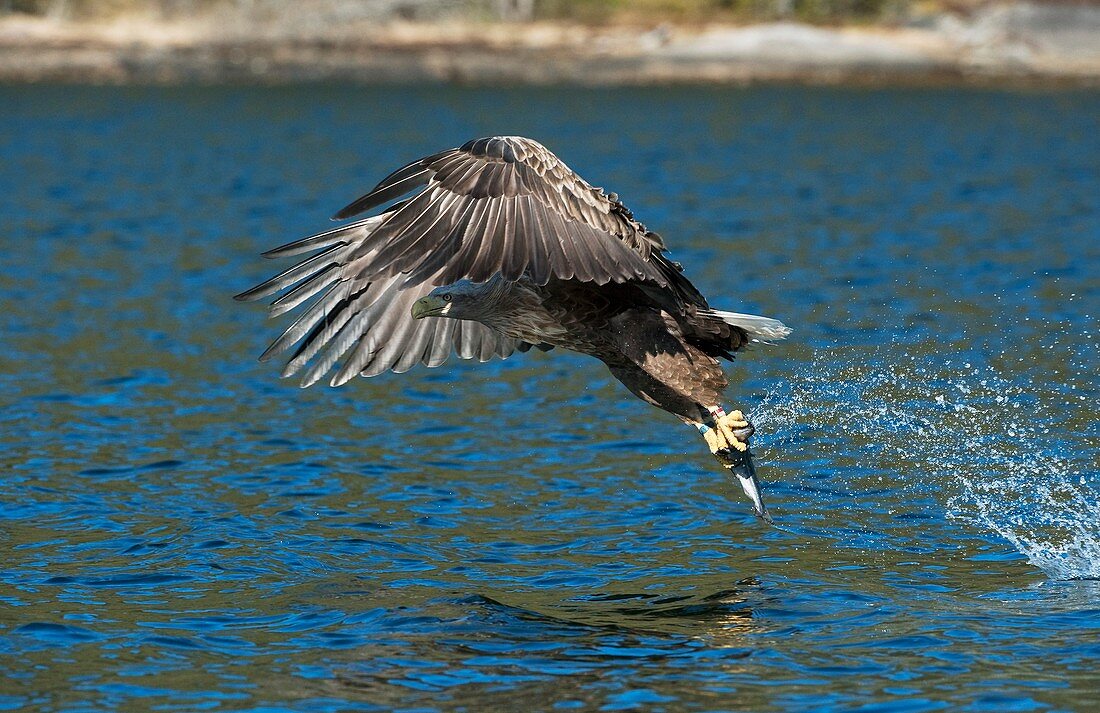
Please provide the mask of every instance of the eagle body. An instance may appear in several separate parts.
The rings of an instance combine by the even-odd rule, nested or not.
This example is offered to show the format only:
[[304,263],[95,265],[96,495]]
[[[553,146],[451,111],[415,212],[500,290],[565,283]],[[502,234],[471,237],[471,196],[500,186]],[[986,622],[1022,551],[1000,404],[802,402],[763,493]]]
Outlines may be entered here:
[[567,349],[597,357],[633,394],[697,427],[720,462],[731,468],[748,468],[740,476],[760,515],[766,517],[746,445],[753,429],[737,410],[727,417],[720,404],[727,381],[720,364],[750,342],[780,340],[791,331],[776,319],[715,310],[668,256],[663,240],[637,220],[616,195],[590,185],[541,144],[528,138],[497,136],[474,140],[413,162],[389,174],[375,188],[336,214],[342,220],[379,208],[378,213],[267,251],[266,258],[306,256],[292,267],[236,297],[245,301],[278,295],[271,304],[272,317],[301,308],[298,316],[260,357],[263,361],[289,352],[283,376],[300,375],[303,388],[325,378],[335,387],[356,377],[406,371],[417,364],[438,367],[451,355],[485,361],[532,349]]
[[571,280],[550,280],[543,286],[527,278],[507,282],[498,276],[487,282],[464,285],[462,290],[443,290],[439,293],[452,295],[452,306],[461,294],[461,313],[449,309],[443,317],[473,319],[506,337],[547,350],[556,347],[591,355],[606,363],[612,374],[636,395],[654,405],[688,420],[700,420],[706,412],[700,409],[718,404],[728,383],[716,357],[728,356],[748,341],[745,329],[727,324],[704,306],[689,305],[682,313],[633,285],[602,286]]

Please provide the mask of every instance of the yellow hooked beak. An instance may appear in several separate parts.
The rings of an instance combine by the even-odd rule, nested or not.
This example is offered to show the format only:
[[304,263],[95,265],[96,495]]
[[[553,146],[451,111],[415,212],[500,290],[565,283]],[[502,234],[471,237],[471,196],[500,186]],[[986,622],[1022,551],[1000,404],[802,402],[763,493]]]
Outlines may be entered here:
[[449,303],[440,297],[436,296],[428,295],[417,300],[412,307],[411,312],[413,319],[421,319],[425,317],[441,315]]

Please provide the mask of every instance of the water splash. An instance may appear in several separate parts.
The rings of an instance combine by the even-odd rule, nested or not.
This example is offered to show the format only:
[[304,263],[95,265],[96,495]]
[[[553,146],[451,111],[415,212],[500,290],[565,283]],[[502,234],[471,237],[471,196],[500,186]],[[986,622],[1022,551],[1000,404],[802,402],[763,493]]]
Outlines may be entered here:
[[1089,399],[1067,384],[1044,385],[1007,377],[993,367],[950,361],[932,364],[929,360],[908,355],[883,359],[881,353],[846,358],[822,353],[806,368],[769,393],[752,415],[758,429],[775,437],[772,443],[782,452],[802,452],[810,440],[828,446],[836,458],[895,475],[903,490],[939,489],[949,517],[999,534],[1051,579],[1100,579],[1100,497],[1094,464],[1096,447],[1087,434]]

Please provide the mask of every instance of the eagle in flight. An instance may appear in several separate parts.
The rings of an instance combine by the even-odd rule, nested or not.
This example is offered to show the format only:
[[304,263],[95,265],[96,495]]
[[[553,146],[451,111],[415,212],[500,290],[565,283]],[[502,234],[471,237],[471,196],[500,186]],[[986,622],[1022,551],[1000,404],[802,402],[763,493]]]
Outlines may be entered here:
[[260,357],[262,361],[290,351],[283,377],[300,374],[303,388],[327,377],[334,387],[356,377],[406,371],[418,364],[436,368],[453,352],[463,359],[491,360],[531,349],[563,348],[595,356],[637,397],[675,415],[701,432],[717,461],[737,475],[758,516],[771,521],[761,497],[748,442],[754,429],[740,411],[724,412],[721,395],[728,383],[720,363],[751,342],[783,339],[791,330],[775,319],[714,309],[670,258],[660,237],[643,226],[616,196],[588,183],[540,143],[526,137],[482,137],[413,162],[388,175],[372,190],[337,213],[333,219],[346,219],[383,206],[382,212],[265,252],[268,259],[310,254],[290,268],[238,296],[238,300],[254,300],[281,293],[271,304],[271,316],[279,316],[313,300]]

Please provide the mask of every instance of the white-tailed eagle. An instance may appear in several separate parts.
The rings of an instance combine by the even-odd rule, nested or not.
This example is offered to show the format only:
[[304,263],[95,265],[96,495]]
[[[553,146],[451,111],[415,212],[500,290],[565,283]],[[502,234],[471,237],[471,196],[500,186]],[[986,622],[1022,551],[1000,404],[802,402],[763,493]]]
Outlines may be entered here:
[[718,461],[737,474],[758,515],[768,520],[747,443],[754,430],[740,411],[725,414],[721,396],[728,383],[718,359],[728,359],[750,342],[783,339],[791,330],[770,318],[715,310],[667,255],[662,239],[639,222],[617,197],[589,184],[537,141],[520,137],[481,138],[411,163],[386,176],[374,189],[335,214],[341,220],[384,206],[381,213],[270,250],[265,257],[310,256],[236,298],[249,301],[281,293],[270,307],[274,317],[311,302],[261,357],[262,361],[290,351],[283,377],[300,374],[303,388],[327,377],[334,387],[355,377],[405,371],[416,365],[441,366],[452,352],[465,359],[507,358],[515,352],[559,347],[595,356],[634,394],[700,430]]

